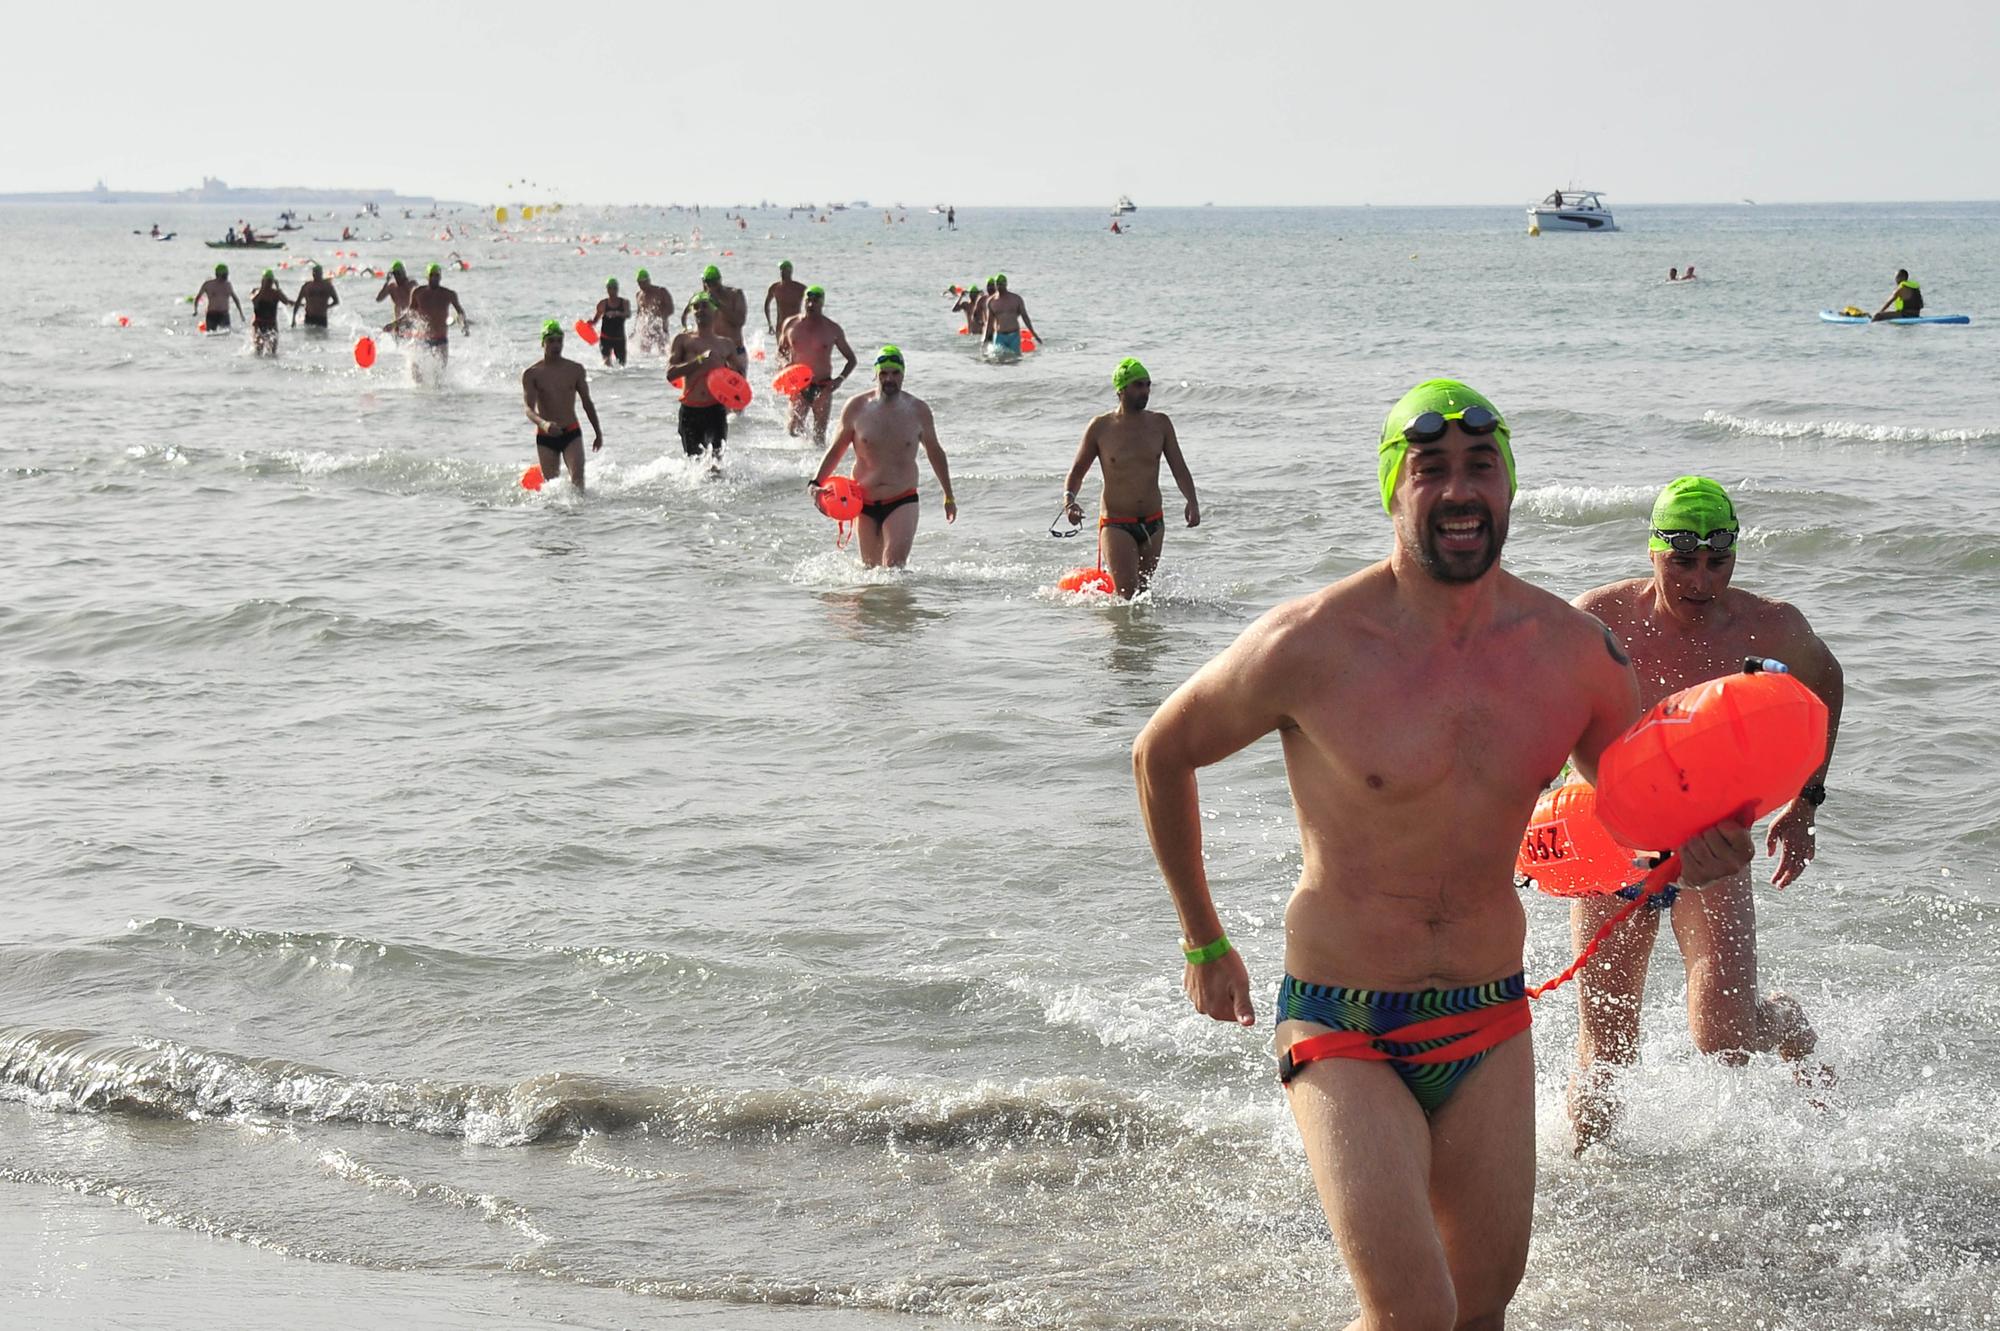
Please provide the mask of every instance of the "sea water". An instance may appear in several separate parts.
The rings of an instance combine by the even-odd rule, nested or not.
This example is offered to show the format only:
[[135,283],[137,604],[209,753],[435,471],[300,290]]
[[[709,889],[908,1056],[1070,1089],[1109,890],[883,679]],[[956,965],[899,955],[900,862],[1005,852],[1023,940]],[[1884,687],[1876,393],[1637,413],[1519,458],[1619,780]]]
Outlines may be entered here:
[[[1140,211],[1122,236],[1091,210],[832,216],[570,209],[499,228],[480,212],[351,224],[386,243],[315,242],[343,223],[309,223],[281,253],[206,251],[233,216],[124,206],[0,210],[0,684],[7,699],[0,825],[0,1297],[35,1324],[133,1322],[168,1306],[229,1326],[278,1306],[495,1308],[593,1324],[870,1325],[924,1319],[1063,1328],[1330,1326],[1355,1310],[1271,1067],[1265,1026],[1299,854],[1277,744],[1268,740],[1202,775],[1214,894],[1255,980],[1261,1025],[1248,1033],[1194,1016],[1181,996],[1176,924],[1134,810],[1128,747],[1160,699],[1265,609],[1361,568],[1387,551],[1372,446],[1386,405],[1422,376],[1466,377],[1507,412],[1521,467],[1507,565],[1564,596],[1645,571],[1644,520],[1661,483],[1697,471],[1730,487],[1745,523],[1738,584],[1798,604],[1846,667],[1847,703],[1811,872],[1758,898],[1763,981],[1799,997],[1840,1080],[1817,1107],[1770,1058],[1732,1069],[1694,1054],[1673,945],[1657,953],[1625,1125],[1611,1145],[1571,1158],[1562,1104],[1576,1027],[1567,995],[1536,1010],[1539,1171],[1534,1244],[1511,1324],[1528,1328],[1988,1327],[2000,1281],[1994,622],[2000,606],[1997,206],[1621,208],[1619,234],[1528,236],[1517,208]],[[788,257],[862,356],[897,342],[949,455],[961,513],[947,526],[929,473],[909,572],[865,572],[804,494],[819,449],[787,436],[764,359],[717,478],[683,460],[658,358],[606,371],[578,341],[606,433],[585,495],[517,484],[534,455],[517,385],[544,317],[570,322],[644,265],[682,301],[711,261],[750,296],[753,351],[772,347],[757,307]],[[1172,488],[1159,586],[1135,606],[1052,590],[1090,545],[1046,536],[1077,441],[1123,355],[1144,359],[1200,489],[1202,526],[1188,531]],[[440,386],[413,383],[370,279],[343,279],[329,337],[285,330],[276,360],[195,330],[184,297],[224,258],[243,293],[274,259],[286,290],[339,249],[372,266],[464,256],[447,276],[473,320]],[[1044,348],[1013,366],[983,364],[942,292],[1002,270],[1026,301]],[[1970,328],[1829,327],[1817,309],[1881,303],[1901,266]],[[1529,977],[1569,959],[1563,906],[1530,899]],[[351,344],[374,329],[383,356],[363,372]]]

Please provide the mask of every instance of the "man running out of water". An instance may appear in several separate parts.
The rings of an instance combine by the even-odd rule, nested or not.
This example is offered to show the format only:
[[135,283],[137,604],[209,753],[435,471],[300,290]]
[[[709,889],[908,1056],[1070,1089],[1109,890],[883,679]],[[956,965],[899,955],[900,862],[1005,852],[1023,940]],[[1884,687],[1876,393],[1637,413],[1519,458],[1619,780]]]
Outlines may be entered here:
[[727,437],[728,409],[710,392],[708,377],[713,370],[729,366],[735,342],[715,332],[716,302],[704,293],[696,295],[689,304],[697,327],[677,334],[668,350],[666,376],[670,383],[679,380],[683,386],[677,426],[685,454],[693,459],[708,454],[712,471],[718,472],[723,445]]
[[599,302],[589,323],[599,329],[599,351],[604,364],[609,365],[615,355],[618,364],[622,366],[627,363],[627,343],[625,325],[631,311],[631,304],[619,294],[619,285],[616,277],[605,280],[606,295]]
[[[1741,525],[1725,489],[1711,479],[1686,475],[1665,486],[1652,509],[1649,542],[1652,576],[1607,584],[1582,594],[1574,603],[1606,624],[1635,663],[1642,706],[1649,707],[1672,692],[1739,671],[1746,657],[1782,660],[1829,708],[1827,759],[1767,833],[1766,853],[1782,855],[1772,880],[1779,889],[1799,879],[1816,854],[1815,824],[1845,696],[1841,665],[1795,606],[1731,586]],[[1616,1068],[1637,1061],[1643,990],[1661,916],[1668,916],[1685,965],[1689,1027],[1697,1050],[1740,1065],[1754,1052],[1775,1052],[1798,1063],[1812,1055],[1817,1039],[1798,1003],[1783,992],[1760,997],[1753,886],[1748,869],[1694,890],[1670,886],[1611,936],[1578,979],[1581,1024],[1569,1106],[1578,1150],[1608,1134],[1619,1113],[1611,1082]],[[1576,898],[1571,907],[1572,933],[1580,948],[1630,897],[1611,896]],[[1825,1069],[1799,1069],[1802,1080],[1825,1076]]]
[[918,525],[917,453],[922,448],[941,487],[946,521],[955,522],[957,510],[946,457],[939,442],[931,409],[924,401],[904,392],[905,360],[899,348],[887,344],[875,359],[876,388],[852,396],[844,407],[839,428],[808,486],[815,498],[851,445],[856,457],[854,480],[864,500],[855,528],[865,567],[905,567]]
[[[719,269],[713,264],[704,269],[702,280],[702,294],[709,298],[713,311],[713,333],[731,342],[733,350],[727,364],[741,374],[748,370],[747,348],[744,342],[744,326],[747,320],[747,301],[742,290],[724,285]],[[684,330],[694,307],[692,300],[681,316]]]
[[1182,454],[1172,422],[1164,413],[1149,412],[1150,376],[1138,359],[1127,357],[1113,371],[1112,384],[1120,402],[1116,410],[1094,417],[1087,425],[1064,486],[1062,508],[1071,524],[1081,524],[1084,514],[1076,495],[1094,461],[1102,467],[1103,481],[1098,529],[1100,563],[1110,571],[1119,596],[1128,599],[1148,587],[1163,548],[1165,525],[1159,474],[1160,463],[1166,461],[1186,502],[1184,516],[1188,528],[1199,526],[1200,516],[1194,482]]
[[653,284],[648,270],[642,267],[636,274],[638,292],[637,313],[639,324],[639,347],[642,352],[656,353],[665,349],[670,341],[669,325],[674,307],[671,295],[667,288]]
[[[1203,862],[1197,772],[1278,731],[1303,849],[1300,877],[1285,914],[1285,969],[1274,1011],[1280,1072],[1324,1209],[1362,1309],[1351,1329],[1498,1331],[1525,1268],[1535,1201],[1534,1081],[1522,964],[1526,918],[1514,884],[1514,858],[1538,795],[1567,759],[1592,778],[1601,751],[1639,716],[1637,680],[1619,645],[1597,620],[1498,567],[1516,483],[1509,430],[1494,405],[1461,383],[1430,379],[1405,394],[1386,418],[1378,446],[1379,491],[1395,532],[1390,556],[1322,590],[1274,608],[1163,703],[1134,745],[1141,814],[1181,922],[1184,988],[1195,1009],[1215,1020],[1254,1024],[1249,971],[1223,930]],[[1692,880],[1711,881],[1737,871],[1752,854],[1746,829],[1726,822],[1681,847]]]
[[404,321],[416,284],[408,277],[403,262],[397,259],[390,266],[386,278],[375,299],[377,304],[386,299],[392,301],[393,320],[383,331],[394,330],[399,337],[404,335]]
[[470,323],[454,290],[441,285],[441,265],[432,263],[427,266],[425,284],[415,289],[410,296],[408,312],[400,322],[414,322],[419,328],[419,345],[433,356],[440,372],[448,359],[450,319],[455,313],[462,330],[469,333]]
[[341,303],[333,282],[325,279],[322,264],[314,263],[311,267],[311,278],[300,287],[292,314],[292,323],[296,326],[302,313],[308,330],[324,333],[328,327],[328,311]]
[[241,302],[228,279],[229,270],[226,264],[218,263],[213,268],[213,276],[202,284],[194,298],[196,320],[210,332],[225,330],[231,326],[230,307],[234,305],[235,313],[240,316],[244,313]]
[[987,340],[994,351],[1018,356],[1021,351],[1021,331],[1023,327],[1039,341],[1041,336],[1034,328],[1022,298],[1008,289],[1008,279],[1004,273],[993,277],[994,293],[984,306],[983,313]]
[[580,491],[585,486],[585,456],[575,407],[579,399],[593,429],[592,453],[603,447],[601,427],[588,389],[586,368],[562,356],[564,337],[560,323],[552,318],[543,324],[541,334],[542,358],[524,371],[521,379],[525,414],[536,430],[537,461],[545,480],[555,480],[566,464],[572,485]]
[[[787,433],[796,438],[801,432],[808,407],[814,415],[814,441],[824,447],[833,393],[847,380],[858,360],[839,324],[824,315],[825,289],[815,284],[805,290],[805,312],[785,322],[779,336],[778,347],[781,360],[809,365],[814,377],[810,384],[793,397]],[[845,365],[837,376],[832,373],[831,356],[836,348],[845,357]]]
[[[781,331],[787,321],[800,313],[807,294],[807,287],[793,279],[793,265],[789,259],[779,264],[779,279],[768,287],[763,306],[763,311],[767,324],[767,330],[775,336]],[[788,362],[781,342],[779,348],[779,364],[781,368]],[[774,305],[776,313],[775,322],[773,318]]]
[[263,271],[258,288],[253,291],[251,303],[252,315],[253,349],[258,356],[276,356],[278,349],[278,332],[277,313],[279,304],[295,305],[293,299],[287,296],[278,285],[274,270],[268,268]]

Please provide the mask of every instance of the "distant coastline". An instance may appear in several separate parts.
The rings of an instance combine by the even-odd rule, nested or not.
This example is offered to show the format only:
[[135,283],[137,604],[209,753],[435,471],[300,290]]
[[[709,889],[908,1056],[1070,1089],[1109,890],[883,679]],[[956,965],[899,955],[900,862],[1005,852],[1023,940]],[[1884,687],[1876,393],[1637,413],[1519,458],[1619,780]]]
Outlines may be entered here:
[[0,193],[0,203],[32,203],[47,204],[78,203],[213,204],[220,205],[251,204],[372,204],[382,207],[430,206],[447,201],[426,195],[404,195],[388,188],[312,188],[297,186],[238,188],[216,178],[204,178],[199,186],[168,192],[111,190],[101,179],[91,190],[29,193]]

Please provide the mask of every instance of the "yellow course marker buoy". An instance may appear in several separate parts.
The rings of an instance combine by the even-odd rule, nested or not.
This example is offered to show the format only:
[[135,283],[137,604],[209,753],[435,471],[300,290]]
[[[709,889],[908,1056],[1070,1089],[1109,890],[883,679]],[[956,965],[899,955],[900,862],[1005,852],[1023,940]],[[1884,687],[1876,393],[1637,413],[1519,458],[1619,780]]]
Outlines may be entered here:
[[508,219],[508,210],[505,206],[495,207],[494,214],[494,219],[496,223],[504,224]]
[[1541,235],[1541,230],[1538,223],[1531,222],[1528,231],[1528,235],[1532,237],[1537,237]]

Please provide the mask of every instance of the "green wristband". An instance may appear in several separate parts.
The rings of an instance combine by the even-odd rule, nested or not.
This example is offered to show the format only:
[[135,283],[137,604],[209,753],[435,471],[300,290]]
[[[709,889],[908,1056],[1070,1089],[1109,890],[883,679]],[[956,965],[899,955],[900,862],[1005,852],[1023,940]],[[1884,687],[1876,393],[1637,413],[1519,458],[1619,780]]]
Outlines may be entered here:
[[1188,948],[1183,940],[1183,954],[1189,964],[1200,965],[1219,959],[1234,949],[1227,935],[1222,935],[1212,942],[1197,948]]

